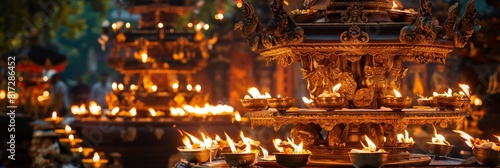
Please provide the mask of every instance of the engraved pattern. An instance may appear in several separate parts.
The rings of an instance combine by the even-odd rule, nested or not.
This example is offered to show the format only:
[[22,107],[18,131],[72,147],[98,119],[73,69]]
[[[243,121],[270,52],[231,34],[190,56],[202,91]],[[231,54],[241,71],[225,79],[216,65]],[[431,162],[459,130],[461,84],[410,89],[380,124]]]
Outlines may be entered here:
[[357,25],[352,25],[349,29],[348,31],[344,31],[340,36],[340,40],[342,43],[353,44],[363,44],[368,42],[369,40],[369,36],[366,32],[362,31],[361,30]]
[[363,7],[357,3],[355,2],[349,7],[348,7],[346,12],[341,13],[341,21],[345,23],[357,23],[368,22],[368,18],[366,15],[368,14],[365,12],[363,12]]

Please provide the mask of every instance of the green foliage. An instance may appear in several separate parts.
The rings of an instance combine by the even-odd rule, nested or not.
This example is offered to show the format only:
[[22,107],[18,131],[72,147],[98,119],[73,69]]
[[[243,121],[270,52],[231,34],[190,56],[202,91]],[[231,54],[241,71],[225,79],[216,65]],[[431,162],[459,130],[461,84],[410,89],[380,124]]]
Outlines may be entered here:
[[97,0],[16,0],[10,1],[2,1],[0,8],[0,33],[0,54],[26,45],[28,40],[33,34],[38,36],[42,44],[50,45],[52,38],[61,36],[74,39],[82,36],[81,32],[88,29],[85,18],[80,17],[83,13],[85,6],[89,6],[94,13],[99,13],[100,18],[104,17],[109,5],[107,1]]

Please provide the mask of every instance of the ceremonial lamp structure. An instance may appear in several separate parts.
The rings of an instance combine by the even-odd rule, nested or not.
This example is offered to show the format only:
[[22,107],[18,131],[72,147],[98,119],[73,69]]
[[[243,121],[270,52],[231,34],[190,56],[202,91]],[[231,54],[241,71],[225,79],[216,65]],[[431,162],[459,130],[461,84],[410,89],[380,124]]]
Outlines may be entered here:
[[[247,0],[243,0],[243,20],[235,25],[235,29],[239,29],[253,51],[257,51],[269,62],[276,62],[285,66],[297,62],[302,64],[302,76],[307,82],[307,87],[313,99],[325,92],[331,92],[332,87],[338,83],[342,85],[339,92],[344,100],[344,109],[333,112],[320,112],[304,109],[276,116],[274,111],[260,111],[247,113],[252,125],[274,126],[276,131],[281,125],[288,124],[296,125],[291,131],[291,137],[310,147],[314,158],[325,156],[331,159],[337,156],[345,156],[348,149],[360,146],[359,142],[365,133],[379,146],[396,146],[397,141],[396,134],[402,132],[408,124],[439,124],[443,127],[453,124],[461,124],[467,113],[462,111],[413,110],[404,110],[400,112],[390,112],[379,109],[382,105],[382,99],[388,95],[394,96],[393,90],[398,90],[408,68],[403,66],[403,62],[417,62],[423,64],[430,62],[445,63],[446,57],[453,49],[464,47],[475,29],[477,22],[474,4],[475,0],[469,0],[464,14],[461,18],[457,18],[458,3],[449,7],[448,16],[441,27],[432,17],[431,8],[432,3],[425,0],[419,0],[420,8],[415,12],[408,10],[398,10],[402,8],[400,1],[372,0],[318,0],[316,4],[308,5],[311,9],[294,11],[289,15],[283,8],[284,0],[274,0],[271,4],[272,19],[266,24],[261,23],[254,12],[254,8]],[[321,128],[328,131],[327,145],[323,144],[319,132]]]

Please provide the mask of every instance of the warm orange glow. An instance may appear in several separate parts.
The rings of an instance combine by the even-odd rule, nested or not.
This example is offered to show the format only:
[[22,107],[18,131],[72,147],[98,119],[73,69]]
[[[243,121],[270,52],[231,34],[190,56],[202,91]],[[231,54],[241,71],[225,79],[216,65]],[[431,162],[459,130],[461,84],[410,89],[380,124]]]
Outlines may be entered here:
[[240,122],[241,120],[241,116],[239,112],[235,112],[234,117],[237,122]]
[[193,144],[199,144],[201,148],[205,148],[206,147],[204,143],[204,142],[192,135],[186,132],[183,133],[188,136],[192,143]]
[[250,139],[252,138],[245,137],[243,131],[240,131],[240,136],[245,145],[246,145],[245,152],[248,153],[251,151],[251,144],[252,144],[254,140]]
[[177,83],[173,83],[172,85],[172,89],[177,90],[179,87],[179,83],[175,82]]
[[188,84],[186,88],[187,88],[188,91],[192,91],[193,88],[191,84]]
[[364,147],[363,150],[373,152],[377,151],[377,148],[375,144],[365,135],[365,139],[367,143],[368,146],[365,146],[361,141],[362,146]]
[[76,105],[72,105],[70,108],[71,113],[76,115],[80,114],[80,110],[78,106]]
[[81,147],[79,147],[78,150],[78,152],[83,152],[83,148]]
[[182,139],[183,144],[186,146],[186,149],[192,149],[192,146],[190,141],[188,137],[186,136],[185,135]]
[[100,161],[100,157],[98,153],[96,152],[95,152],[92,160],[94,161],[92,162],[99,162]]
[[65,127],[65,131],[68,133],[70,133],[72,129],[69,125],[66,125]]
[[303,149],[303,142],[300,142],[297,146],[295,143],[292,138],[292,140],[289,139],[291,138],[287,138],[289,143],[294,149],[294,153],[302,153]]
[[119,107],[116,107],[112,109],[111,114],[112,115],[114,116],[115,115],[120,111]]
[[473,104],[476,106],[481,106],[482,104],[482,100],[480,98],[476,97],[474,100]]
[[206,148],[211,148],[212,146],[212,142],[213,142],[211,138],[206,136],[205,135],[203,132],[201,133],[205,149]]
[[68,137],[69,140],[72,141],[74,140],[74,135],[72,134],[71,133]]
[[398,142],[405,143],[414,143],[414,141],[412,137],[409,137],[408,131],[406,129],[405,131],[405,135],[401,134],[397,134],[397,136]]
[[453,132],[458,133],[459,133],[461,137],[465,139],[465,143],[470,147],[473,147],[473,142],[475,138],[464,132],[460,130],[453,130]]
[[435,127],[433,125],[434,131],[434,133],[435,137],[432,137],[432,143],[438,144],[442,144],[449,145],[449,142],[446,141],[444,136],[440,134],[437,134],[437,131]]
[[141,61],[144,63],[146,63],[148,59],[148,55],[145,53],[144,52],[141,56]]
[[5,99],[6,95],[6,94],[5,90],[0,90],[0,99]]
[[242,2],[237,2],[236,4],[237,8],[241,8],[242,6]]
[[124,90],[124,85],[120,83],[119,85],[118,83],[118,88],[120,91]]
[[225,135],[227,139],[225,140],[227,141],[230,148],[232,152],[233,153],[237,152],[236,149],[236,148],[233,141],[227,134],[227,133],[224,132]]
[[152,85],[151,88],[152,91],[155,92],[157,91],[158,87],[156,85]]
[[393,10],[397,8],[397,4],[393,1],[392,2],[393,6],[392,7]]
[[339,88],[340,90],[341,84],[342,83],[339,83],[335,85],[332,90],[334,93],[338,92]]
[[461,89],[462,89],[465,94],[465,95],[470,96],[470,87],[468,85],[464,84],[458,84]]
[[263,158],[267,158],[269,155],[267,150],[261,146],[260,147],[261,149],[263,154]]
[[149,113],[150,111],[151,116],[153,116],[153,117],[157,115],[156,111],[154,109],[150,108],[148,108]]
[[118,86],[116,82],[113,82],[112,85],[112,90],[115,91],[116,91]]
[[273,139],[273,142],[274,146],[279,152],[283,153],[284,151],[283,147],[278,146],[281,144],[282,140],[280,139]]
[[201,86],[200,85],[196,85],[195,88],[196,92],[200,92],[201,90]]
[[131,116],[136,116],[137,115],[137,111],[136,108],[133,108],[129,110],[130,117]]
[[261,95],[259,90],[257,88],[253,87],[252,87],[247,90],[250,95],[254,98],[271,98],[270,94],[266,92],[264,95]]
[[57,117],[57,112],[53,111],[55,112],[52,112],[52,116],[51,117],[53,120],[57,120],[58,116]]
[[398,91],[395,89],[393,89],[393,91],[395,95],[395,97],[402,97],[402,94]]
[[133,91],[138,89],[138,88],[135,84],[131,84],[133,85],[130,85],[130,90],[132,90]]
[[101,107],[96,104],[96,102],[92,101],[89,103],[89,110],[91,114],[95,115],[99,115],[100,113]]
[[158,28],[163,28],[164,26],[164,24],[160,22],[159,24],[158,22]]
[[217,141],[221,141],[221,140],[220,136],[216,134],[215,139]]
[[277,98],[281,98],[282,97],[278,94]]
[[453,93],[450,87],[447,92],[445,92],[446,97],[452,97],[453,95]]
[[224,17],[225,16],[221,13],[218,13],[213,17],[217,20],[222,20]]
[[306,104],[312,103],[312,99],[308,99],[307,97],[302,97],[303,102]]
[[494,135],[492,136],[495,136],[498,140],[500,143],[500,136]]

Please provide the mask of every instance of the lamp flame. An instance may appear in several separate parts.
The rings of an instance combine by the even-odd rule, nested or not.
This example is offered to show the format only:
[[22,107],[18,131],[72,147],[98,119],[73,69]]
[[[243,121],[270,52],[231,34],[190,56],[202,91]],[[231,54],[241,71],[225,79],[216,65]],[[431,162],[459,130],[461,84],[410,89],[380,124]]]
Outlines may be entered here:
[[278,146],[281,144],[282,140],[280,139],[273,139],[273,143],[275,147],[279,152],[283,153],[284,151],[283,147]]
[[212,147],[212,139],[209,137],[205,136],[203,132],[201,133],[203,141],[205,148],[209,148]]
[[437,144],[442,144],[449,145],[449,142],[446,141],[444,136],[440,134],[437,134],[437,131],[435,127],[433,125],[435,137],[432,137],[432,143]]
[[200,85],[196,85],[195,88],[196,92],[200,92],[201,90],[201,86]]
[[114,82],[112,84],[112,90],[116,90],[117,88],[117,84],[118,83]]
[[54,120],[56,120],[58,116],[57,117],[57,112],[55,111],[53,112],[52,113],[51,119],[52,118]]
[[187,88],[188,91],[192,91],[192,87],[193,88],[191,84],[188,84],[186,88]]
[[186,136],[185,135],[182,139],[183,144],[186,146],[186,149],[192,149],[192,146],[190,141],[188,137]]
[[234,116],[236,121],[239,122],[241,121],[241,116],[239,112],[235,112]]
[[83,152],[83,148],[81,147],[79,147],[78,150],[78,152]]
[[393,10],[397,8],[397,4],[393,1],[392,2],[393,5],[391,9],[393,9]]
[[334,93],[338,91],[340,89],[341,85],[341,83],[339,83],[335,85],[332,90],[333,90]]
[[221,140],[220,136],[216,134],[215,139],[217,141],[221,141]]
[[450,87],[446,93],[445,91],[446,97],[452,97],[453,95],[453,93]]
[[376,146],[368,137],[368,136],[365,135],[365,139],[367,143],[368,146],[365,146],[361,141],[361,143],[364,148],[362,149],[368,151],[373,152],[377,151],[377,147]]
[[153,117],[157,115],[156,111],[152,108],[148,108],[149,113],[150,111],[151,116],[153,116]]
[[405,143],[414,143],[414,141],[412,137],[409,137],[409,134],[407,130],[405,130],[405,135],[401,134],[397,134],[397,136],[398,142]]
[[70,133],[72,129],[69,125],[66,125],[65,127],[65,131],[68,133]]
[[225,140],[227,141],[230,148],[233,154],[234,153],[236,152],[236,148],[232,139],[228,136],[226,132],[224,132],[225,135],[227,139]]
[[461,137],[465,139],[465,143],[470,147],[473,147],[473,142],[475,138],[464,132],[460,130],[453,130],[453,132],[458,133],[459,133]]
[[177,83],[173,83],[172,86],[173,89],[176,90],[179,88],[179,83],[175,82]]
[[474,103],[472,103],[476,106],[481,106],[482,104],[482,100],[479,98],[477,96],[474,100]]
[[72,141],[74,140],[74,135],[72,134],[71,133],[68,137],[69,140]]
[[137,115],[137,111],[135,107],[129,110],[130,116],[136,116]]
[[92,101],[89,103],[89,110],[91,114],[95,115],[99,115],[99,111],[101,110],[101,107],[96,104],[96,102]]
[[290,143],[290,144],[294,149],[294,153],[302,153],[303,149],[303,142],[302,142],[299,144],[298,145],[296,144],[295,143],[292,138],[292,140],[289,139],[291,138],[287,138],[289,143]]
[[144,63],[146,63],[148,59],[148,55],[145,53],[144,52],[141,56],[141,61]]
[[269,155],[267,150],[261,146],[260,147],[261,149],[263,154],[263,158],[267,158]]
[[395,97],[402,97],[402,94],[398,91],[395,89],[393,89],[393,91],[395,95]]
[[94,161],[92,162],[99,162],[100,158],[99,154],[96,152],[95,152],[92,160]]
[[465,94],[465,95],[470,96],[470,87],[468,85],[464,84],[458,84],[461,89],[462,89]]
[[309,99],[305,97],[302,98],[303,102],[307,104],[312,103],[312,99]]
[[112,115],[114,116],[115,115],[120,111],[119,107],[116,107],[112,109],[111,114]]
[[120,83],[119,85],[118,83],[118,88],[120,91],[124,90],[124,85]]

